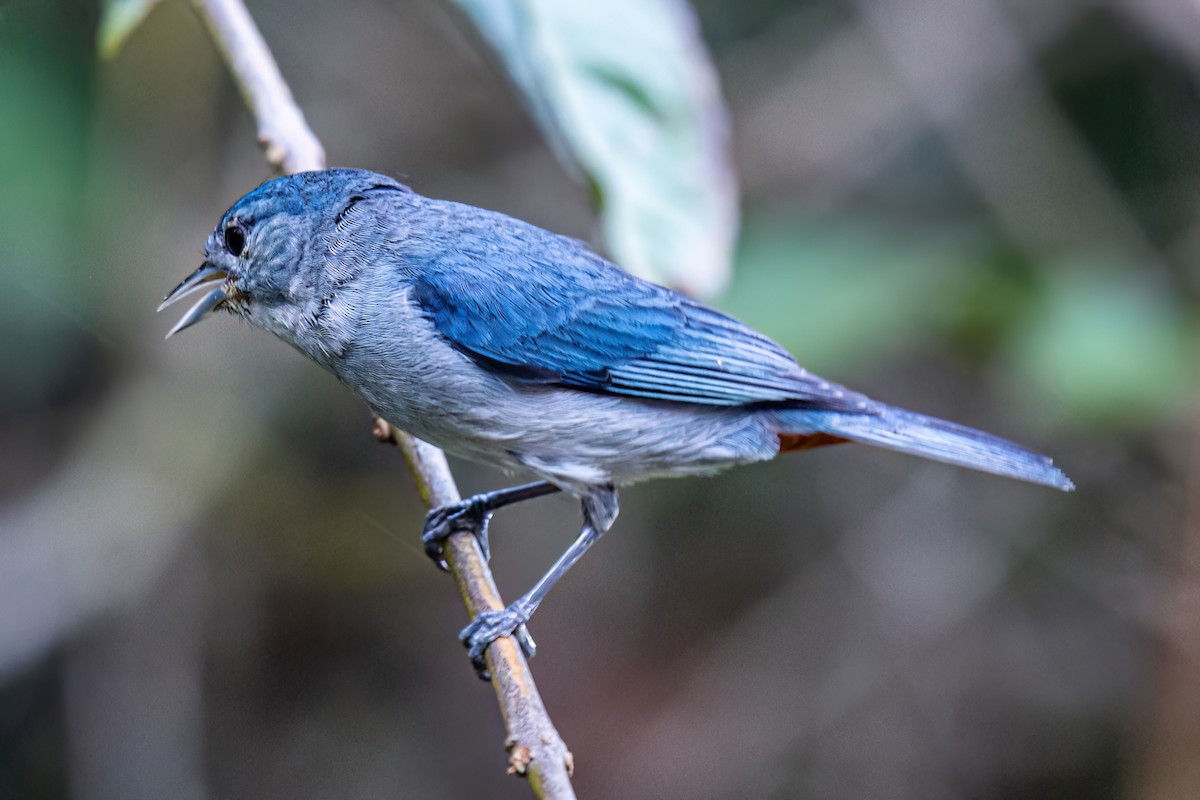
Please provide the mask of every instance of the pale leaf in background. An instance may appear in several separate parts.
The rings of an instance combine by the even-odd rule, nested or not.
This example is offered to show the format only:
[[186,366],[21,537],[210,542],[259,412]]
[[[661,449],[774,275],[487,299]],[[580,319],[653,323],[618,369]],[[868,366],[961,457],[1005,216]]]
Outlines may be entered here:
[[128,37],[143,21],[159,0],[103,0],[102,13],[97,35],[97,45],[100,56],[106,60],[115,57]]
[[713,66],[701,40],[692,8],[680,0],[610,0],[604,3],[551,0],[455,0],[494,49],[561,160],[588,186],[600,211],[604,245],[615,261],[631,273],[702,296],[713,296],[727,286],[737,223],[737,193],[730,159],[727,117]]

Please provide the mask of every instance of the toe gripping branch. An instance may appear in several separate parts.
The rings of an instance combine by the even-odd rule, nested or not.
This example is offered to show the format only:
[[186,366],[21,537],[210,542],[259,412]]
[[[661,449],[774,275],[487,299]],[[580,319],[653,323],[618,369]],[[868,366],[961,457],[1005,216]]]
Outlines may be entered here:
[[461,531],[471,533],[478,543],[485,561],[490,561],[490,548],[488,536],[488,527],[492,512],[488,508],[486,503],[487,495],[477,495],[457,503],[441,506],[428,511],[421,538],[427,555],[440,570],[449,571],[444,556],[444,544],[451,535]]
[[560,491],[558,487],[544,480],[507,489],[476,495],[456,503],[439,506],[428,512],[422,535],[422,540],[427,554],[439,568],[445,571],[447,566],[443,556],[444,543],[448,537],[458,532],[470,532],[478,542],[485,561],[490,561],[490,547],[488,537],[488,527],[492,513],[497,509],[523,501],[540,497]]
[[[428,512],[422,536],[426,553],[440,569],[447,570],[444,554],[445,541],[452,535],[461,532],[468,532],[476,539],[485,560],[491,560],[488,527],[492,513],[499,508],[560,491],[558,487],[545,480],[508,489],[473,496],[457,503],[440,506]],[[529,608],[528,595],[504,609],[483,611],[461,632],[459,638],[466,648],[479,678],[490,680],[484,655],[491,642],[503,636],[513,635],[526,657],[531,658],[536,650],[536,645],[525,625],[536,604]]]
[[520,600],[503,609],[482,611],[459,634],[459,640],[468,651],[468,656],[477,674],[482,680],[489,681],[491,676],[487,668],[485,656],[487,649],[495,640],[505,636],[513,636],[528,660],[536,654],[536,644],[529,632],[526,623],[533,610],[525,608]]
[[[497,638],[511,635],[515,637],[527,657],[533,657],[536,647],[525,625],[550,590],[603,534],[611,525],[617,513],[617,490],[609,485],[596,490],[583,500],[583,527],[576,539],[526,594],[504,609],[482,611],[459,635],[479,676],[485,680],[489,678],[484,657],[488,648]],[[523,492],[530,487],[518,487]]]
[[[527,593],[505,609],[481,611],[462,631],[459,636],[480,679],[490,680],[485,658],[488,647],[498,638],[513,635],[528,659],[534,655],[536,646],[526,627],[527,622],[552,587],[610,527],[616,516],[618,507],[617,490],[608,485],[596,488],[582,500],[584,524],[577,538]],[[429,556],[442,568],[446,568],[443,556],[444,543],[449,536],[460,531],[471,533],[479,543],[485,559],[489,557],[487,529],[491,513],[499,508],[559,491],[558,486],[543,481],[475,496],[458,503],[437,507],[428,514],[422,538]]]

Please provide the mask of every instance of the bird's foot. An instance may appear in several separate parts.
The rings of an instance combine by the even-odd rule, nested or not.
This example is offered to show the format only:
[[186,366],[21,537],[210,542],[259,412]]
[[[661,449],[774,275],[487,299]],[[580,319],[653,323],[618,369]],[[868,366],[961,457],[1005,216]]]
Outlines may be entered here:
[[513,636],[527,658],[532,658],[536,651],[536,645],[529,633],[525,623],[529,615],[517,603],[501,610],[486,610],[482,612],[460,632],[459,639],[468,650],[468,655],[479,677],[484,680],[490,680],[484,657],[487,649],[496,639],[506,636]]
[[448,569],[444,556],[444,542],[452,535],[459,532],[469,532],[474,536],[480,547],[485,562],[490,560],[490,550],[488,538],[488,524],[492,513],[486,504],[486,495],[477,495],[460,502],[437,507],[428,512],[422,534],[422,540],[427,555],[443,572]]

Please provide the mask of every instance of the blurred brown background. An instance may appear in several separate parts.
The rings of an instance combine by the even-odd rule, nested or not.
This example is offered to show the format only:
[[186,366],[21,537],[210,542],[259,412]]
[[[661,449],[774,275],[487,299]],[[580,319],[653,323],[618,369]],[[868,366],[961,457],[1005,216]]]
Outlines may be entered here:
[[[1071,496],[864,448],[833,448],[704,480],[662,482],[626,491],[617,528],[557,589],[531,626],[541,650],[533,665],[548,708],[577,757],[576,789],[592,798],[1200,798],[1200,530],[1200,422],[1194,369],[1200,289],[1200,6],[1184,0],[699,0],[696,6],[731,108],[745,215],[733,289],[717,303],[786,344],[806,366],[885,400],[981,427],[1051,453],[1081,488]],[[204,237],[229,203],[269,176],[241,100],[188,4],[163,2],[112,63],[95,61],[96,7],[69,0],[0,3],[0,687],[0,798],[527,797],[528,788],[503,776],[502,730],[490,688],[474,678],[454,635],[466,619],[450,580],[427,563],[418,540],[422,511],[397,451],[373,443],[367,411],[328,376],[270,338],[223,319],[163,343],[171,319],[153,312],[162,295],[196,266]],[[560,232],[590,238],[594,217],[464,23],[435,0],[258,0],[249,4],[333,164],[388,171],[427,193],[498,209]],[[575,534],[577,509],[551,499],[499,514],[493,526],[494,568],[505,596],[517,597]],[[503,486],[499,472],[455,463],[465,492]]]

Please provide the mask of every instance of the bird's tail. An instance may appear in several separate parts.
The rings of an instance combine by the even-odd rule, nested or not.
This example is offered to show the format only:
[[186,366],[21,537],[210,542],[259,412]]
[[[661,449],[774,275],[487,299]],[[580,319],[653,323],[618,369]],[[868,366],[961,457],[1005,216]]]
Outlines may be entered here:
[[862,414],[796,409],[772,412],[778,422],[781,452],[823,445],[845,440],[874,445],[927,458],[1048,486],[1070,492],[1075,486],[1062,471],[1054,467],[1051,459],[1003,439],[968,427],[893,407],[884,407],[881,414]]

